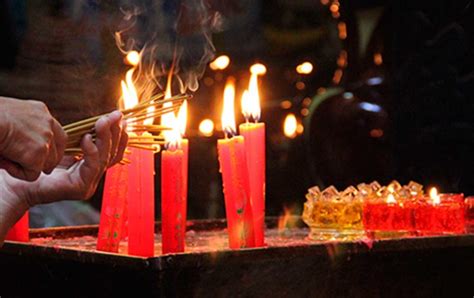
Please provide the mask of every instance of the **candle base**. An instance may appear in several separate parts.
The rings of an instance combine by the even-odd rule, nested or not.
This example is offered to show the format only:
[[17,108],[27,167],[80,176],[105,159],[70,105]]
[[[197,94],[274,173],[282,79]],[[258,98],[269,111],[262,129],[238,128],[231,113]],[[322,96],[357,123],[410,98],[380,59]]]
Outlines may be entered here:
[[317,241],[355,241],[365,239],[366,235],[364,230],[348,229],[329,229],[315,228],[311,228],[308,237],[310,240]]

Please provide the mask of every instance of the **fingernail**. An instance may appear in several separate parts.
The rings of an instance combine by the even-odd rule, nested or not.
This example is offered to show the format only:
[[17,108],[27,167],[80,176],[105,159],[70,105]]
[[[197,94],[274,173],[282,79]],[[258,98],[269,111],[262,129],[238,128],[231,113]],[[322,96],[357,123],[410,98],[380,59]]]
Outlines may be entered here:
[[116,110],[112,112],[111,115],[111,116],[115,117],[119,117],[119,119],[121,119],[123,115],[122,115],[121,111],[117,110]]

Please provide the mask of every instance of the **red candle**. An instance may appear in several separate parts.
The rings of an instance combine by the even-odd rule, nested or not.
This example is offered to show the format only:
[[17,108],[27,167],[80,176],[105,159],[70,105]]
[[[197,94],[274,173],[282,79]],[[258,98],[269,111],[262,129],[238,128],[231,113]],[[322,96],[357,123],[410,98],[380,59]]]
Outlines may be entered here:
[[465,207],[466,217],[465,215],[466,221],[466,232],[471,234],[474,233],[474,196],[470,196],[465,198]]
[[8,232],[5,239],[8,240],[12,241],[25,242],[29,242],[29,213],[27,210],[26,212],[18,221]]
[[[185,211],[184,214],[186,215],[187,213],[187,204],[188,184],[188,170],[189,164],[188,166],[189,160],[189,143],[187,139],[182,139],[181,142],[181,148],[183,152],[183,161],[182,166],[183,168],[182,173],[183,179],[182,177],[183,183],[183,196],[186,198],[184,202],[184,207],[183,207]],[[184,218],[186,223],[186,216]]]
[[425,197],[424,201],[420,203],[415,213],[415,222],[417,231],[422,235],[439,234],[463,234],[465,231],[465,207],[463,198],[463,194],[438,194],[434,187],[430,192],[430,197]]
[[129,171],[129,176],[128,213],[128,254],[145,257],[150,257],[154,256],[154,227],[155,229],[154,217],[154,152],[135,148],[131,148]]
[[400,202],[396,200],[392,194],[389,194],[386,201],[381,199],[369,200],[364,203],[363,218],[364,228],[368,231],[374,232],[379,231],[395,231],[406,232],[411,231],[414,229],[412,217],[413,209],[409,202]]
[[170,253],[184,252],[185,246],[186,214],[186,197],[184,181],[184,154],[182,149],[170,149],[162,152],[161,174],[162,182],[162,250],[163,254]]
[[168,150],[162,152],[161,176],[162,182],[162,250],[163,254],[170,253],[185,252],[185,246],[186,220],[187,196],[188,156],[188,141],[181,139],[181,135],[184,134],[186,119],[186,110],[187,104],[185,102],[180,109],[177,119],[173,113],[168,113],[162,117],[162,124],[173,128],[173,130],[164,132],[164,135]]
[[[128,254],[133,255],[147,257],[152,257],[154,254],[154,230],[155,226],[154,217],[154,201],[155,197],[154,192],[154,152],[152,151],[130,148],[130,161],[131,163],[128,167],[128,190],[127,199],[123,207],[123,218],[121,226],[124,234],[128,234]],[[133,81],[133,73],[140,61],[140,55],[136,52],[132,51],[127,54],[127,62],[134,67],[126,73],[125,81],[121,82],[124,107],[128,109],[132,108],[139,103],[138,94]],[[144,124],[151,125],[155,120],[151,117],[144,120]],[[148,112],[153,113],[154,107],[149,107]],[[141,135],[148,136],[152,136],[146,132]]]
[[[259,99],[257,75],[252,73],[249,85],[249,91],[245,91],[242,98],[242,111],[247,123],[239,125],[239,129],[245,140],[245,149],[248,168],[248,175],[250,186],[250,195],[252,210],[254,224],[255,242],[256,246],[264,246],[265,216],[265,123],[259,123],[261,109]],[[249,123],[250,118],[254,119],[256,123]]]
[[253,218],[250,199],[250,190],[244,140],[243,136],[234,136],[227,139],[227,135],[235,135],[235,129],[234,100],[235,94],[234,83],[233,79],[229,79],[224,92],[224,110],[222,118],[222,125],[226,133],[226,138],[218,140],[218,153],[220,166],[220,170],[222,174],[226,213],[230,248],[235,249],[255,246],[255,242]]
[[[184,202],[184,210],[186,215],[187,205],[188,183],[188,170],[189,164],[188,166],[189,154],[189,143],[188,139],[184,138],[186,132],[187,120],[187,101],[185,100],[179,109],[177,119],[180,132],[181,136],[181,148],[183,152],[183,165],[182,163],[183,168],[182,172],[183,178],[183,196],[186,198]],[[186,223],[186,216],[184,219]]]
[[110,252],[118,252],[120,241],[123,237],[126,213],[125,211],[128,192],[129,172],[129,165],[115,165],[115,166],[107,170],[104,187],[98,236],[97,249],[98,250]]

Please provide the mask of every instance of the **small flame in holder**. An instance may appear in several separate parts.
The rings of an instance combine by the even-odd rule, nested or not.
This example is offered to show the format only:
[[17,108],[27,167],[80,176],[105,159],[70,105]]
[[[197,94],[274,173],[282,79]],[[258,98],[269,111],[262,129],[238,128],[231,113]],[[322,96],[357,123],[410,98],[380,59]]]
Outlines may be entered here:
[[432,187],[429,193],[430,197],[431,200],[434,205],[439,205],[441,200],[437,190],[436,187]]

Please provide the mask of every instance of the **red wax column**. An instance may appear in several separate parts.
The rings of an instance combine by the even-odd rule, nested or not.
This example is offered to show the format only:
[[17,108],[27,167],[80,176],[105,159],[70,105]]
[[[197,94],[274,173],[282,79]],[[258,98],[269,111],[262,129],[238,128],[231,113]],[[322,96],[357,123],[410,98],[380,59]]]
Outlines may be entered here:
[[154,177],[154,152],[135,148],[131,148],[129,171],[129,176],[128,213],[128,253],[131,255],[150,257],[154,256]]
[[397,202],[391,203],[380,201],[378,202],[368,202],[364,204],[363,217],[364,228],[368,231],[412,231],[414,228],[412,222],[412,217],[413,207],[402,205]]
[[162,250],[163,254],[170,253],[184,252],[185,248],[186,214],[186,203],[187,197],[185,175],[185,157],[184,150],[179,149],[167,150],[162,152],[161,168],[162,190]]
[[29,242],[29,213],[27,210],[26,212],[18,221],[8,232],[5,239],[7,240],[14,241],[25,242]]
[[415,218],[416,228],[418,232],[423,235],[438,234],[461,234],[465,233],[465,225],[466,221],[465,216],[465,211],[464,198],[463,194],[439,194],[439,202],[434,202],[430,197],[426,197],[424,202],[420,203],[415,213]]
[[129,167],[128,165],[115,165],[115,166],[107,170],[104,187],[98,236],[97,249],[98,250],[110,252],[118,252],[120,241],[122,239],[126,216],[125,211],[128,191]]
[[[181,148],[183,152],[183,172],[182,170],[183,178],[183,186],[182,190],[183,192],[183,196],[186,198],[184,202],[184,207],[183,207],[185,216],[187,213],[187,204],[188,184],[188,167],[189,167],[188,163],[189,157],[188,158],[189,152],[189,144],[188,139],[182,139],[181,142]],[[185,224],[186,222],[186,215],[184,218]]]
[[265,127],[264,123],[244,123],[239,126],[240,132],[245,140],[245,149],[248,168],[248,175],[250,186],[250,194],[253,218],[254,223],[255,243],[256,246],[264,246],[265,216]]
[[218,140],[218,150],[220,169],[222,174],[228,231],[230,248],[234,249],[251,247],[255,247],[255,241],[253,219],[250,200],[250,195],[247,164],[246,159],[244,139],[241,135],[235,137]]

